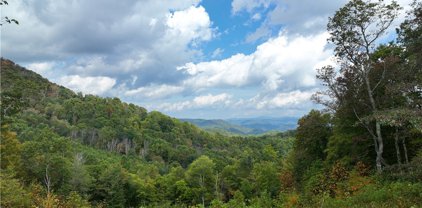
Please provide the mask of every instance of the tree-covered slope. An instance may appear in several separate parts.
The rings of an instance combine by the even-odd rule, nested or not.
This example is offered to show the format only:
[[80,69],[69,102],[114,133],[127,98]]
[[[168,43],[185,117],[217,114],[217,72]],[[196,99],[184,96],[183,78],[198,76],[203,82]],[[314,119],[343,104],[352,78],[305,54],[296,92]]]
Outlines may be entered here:
[[[208,205],[214,199],[229,201],[237,191],[242,190],[246,198],[253,198],[264,192],[276,196],[279,184],[276,176],[282,159],[292,147],[292,139],[282,134],[258,137],[230,137],[206,132],[189,123],[172,118],[155,111],[150,112],[139,106],[122,102],[117,98],[106,98],[78,93],[52,83],[33,72],[25,69],[8,60],[1,59],[2,135],[1,174],[2,186],[2,207],[28,207],[32,205],[44,207],[48,204],[64,207],[69,207],[73,203],[83,206],[126,207],[177,205],[184,206],[198,204]],[[11,181],[14,188],[6,188],[4,181]],[[269,178],[258,176],[261,174],[269,174]],[[273,182],[263,182],[268,180],[277,180]]]

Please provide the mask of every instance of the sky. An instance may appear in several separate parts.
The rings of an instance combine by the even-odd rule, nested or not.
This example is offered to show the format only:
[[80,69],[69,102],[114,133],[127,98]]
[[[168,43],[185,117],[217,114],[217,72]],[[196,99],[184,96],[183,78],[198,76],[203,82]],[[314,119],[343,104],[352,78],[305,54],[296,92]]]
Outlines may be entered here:
[[[51,81],[78,92],[106,97],[117,97],[124,101],[144,107],[149,111],[157,110],[174,117],[215,119],[265,117],[301,117],[314,108],[322,108],[310,100],[311,95],[323,88],[315,77],[317,68],[335,63],[332,46],[327,43],[326,25],[329,17],[345,4],[346,0],[153,0],[12,0],[8,0],[9,5],[1,7],[2,15],[17,19],[20,25],[5,25],[1,27],[1,56],[42,75]],[[394,29],[405,17],[404,11],[386,36],[391,39]],[[407,10],[411,0],[398,0],[399,4]]]

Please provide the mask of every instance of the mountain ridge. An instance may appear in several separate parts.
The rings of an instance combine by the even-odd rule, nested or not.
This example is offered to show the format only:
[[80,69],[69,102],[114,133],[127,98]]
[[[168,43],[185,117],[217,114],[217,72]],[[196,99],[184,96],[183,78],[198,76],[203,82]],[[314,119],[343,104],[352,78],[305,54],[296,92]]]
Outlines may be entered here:
[[240,118],[218,119],[195,119],[179,118],[180,120],[189,122],[203,129],[208,131],[221,133],[225,134],[244,135],[258,135],[275,132],[281,132],[295,129],[297,125],[298,118],[294,117],[256,117],[254,118]]

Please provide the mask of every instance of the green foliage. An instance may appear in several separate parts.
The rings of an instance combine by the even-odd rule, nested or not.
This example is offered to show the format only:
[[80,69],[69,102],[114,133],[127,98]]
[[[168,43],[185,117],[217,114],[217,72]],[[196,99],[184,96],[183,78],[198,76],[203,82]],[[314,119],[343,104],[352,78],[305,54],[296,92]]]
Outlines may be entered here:
[[195,193],[193,194],[200,196],[200,199],[195,199],[196,203],[200,203],[204,204],[206,202],[208,203],[212,198],[212,191],[214,187],[215,180],[214,175],[214,169],[215,165],[213,161],[207,156],[201,156],[193,162],[189,166],[186,172],[186,177]]
[[66,199],[65,207],[70,208],[90,208],[91,206],[89,202],[85,199],[80,196],[77,192],[71,192],[67,198]]
[[52,188],[57,191],[58,190],[64,191],[68,189],[67,185],[70,177],[71,162],[70,159],[73,155],[72,145],[68,138],[60,137],[50,130],[45,128],[37,130],[34,136],[33,140],[23,143],[22,148],[22,173],[25,179],[29,180],[34,179],[40,183],[45,183],[45,178],[47,174],[51,179]]
[[252,170],[252,176],[254,183],[254,189],[257,194],[263,193],[267,194],[271,197],[275,197],[278,193],[281,187],[280,181],[279,178],[279,171],[276,164],[273,162],[269,162],[265,161],[260,163],[255,163]]
[[305,116],[298,121],[299,127],[298,125],[296,139],[294,149],[294,153],[293,172],[295,179],[299,185],[303,178],[303,176],[308,169],[315,161],[324,160],[326,156],[325,150],[327,145],[327,141],[331,134],[331,130],[330,121],[331,119],[329,114],[324,114],[318,111],[312,110],[309,114]]
[[422,205],[421,198],[422,184],[418,183],[414,184],[396,182],[392,183],[383,185],[368,185],[355,195],[344,199],[339,199],[327,198],[323,205],[326,207],[418,207]]
[[2,126],[1,130],[0,145],[1,165],[1,169],[5,169],[9,168],[18,167],[20,166],[20,162],[21,144],[18,140],[16,136],[16,133],[10,131],[7,126]]
[[82,194],[87,194],[88,191],[94,179],[90,176],[86,166],[84,157],[82,153],[76,153],[74,157],[72,166],[70,170],[70,177],[69,181],[70,189],[77,193]]
[[0,173],[0,181],[1,199],[0,201],[1,207],[7,208],[20,207],[30,207],[30,199],[29,194],[25,189],[23,185],[18,179],[14,178],[13,174],[9,171],[1,170]]
[[124,194],[124,185],[125,183],[121,167],[117,165],[112,165],[114,166],[109,166],[102,171],[97,180],[94,188],[91,193],[91,200],[99,202],[103,202],[105,204],[109,207],[124,207],[126,200]]

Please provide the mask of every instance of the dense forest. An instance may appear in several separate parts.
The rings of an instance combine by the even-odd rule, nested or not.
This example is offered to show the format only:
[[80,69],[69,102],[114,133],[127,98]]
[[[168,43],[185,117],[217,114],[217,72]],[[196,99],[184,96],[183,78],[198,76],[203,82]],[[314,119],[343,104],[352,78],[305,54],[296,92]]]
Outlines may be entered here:
[[327,29],[331,36],[328,41],[335,47],[337,66],[326,66],[319,69],[317,77],[327,89],[316,93],[312,99],[325,106],[325,110],[313,110],[298,120],[298,128],[294,131],[258,136],[231,136],[202,130],[192,124],[175,119],[156,111],[148,112],[145,108],[123,102],[117,98],[106,98],[74,92],[56,84],[6,59],[1,58],[1,207],[213,207],[217,208],[270,207],[422,207],[422,3],[415,1],[404,22],[397,29],[396,40],[385,44],[380,40],[396,18],[399,7],[396,3],[372,2],[352,0],[330,17]]

